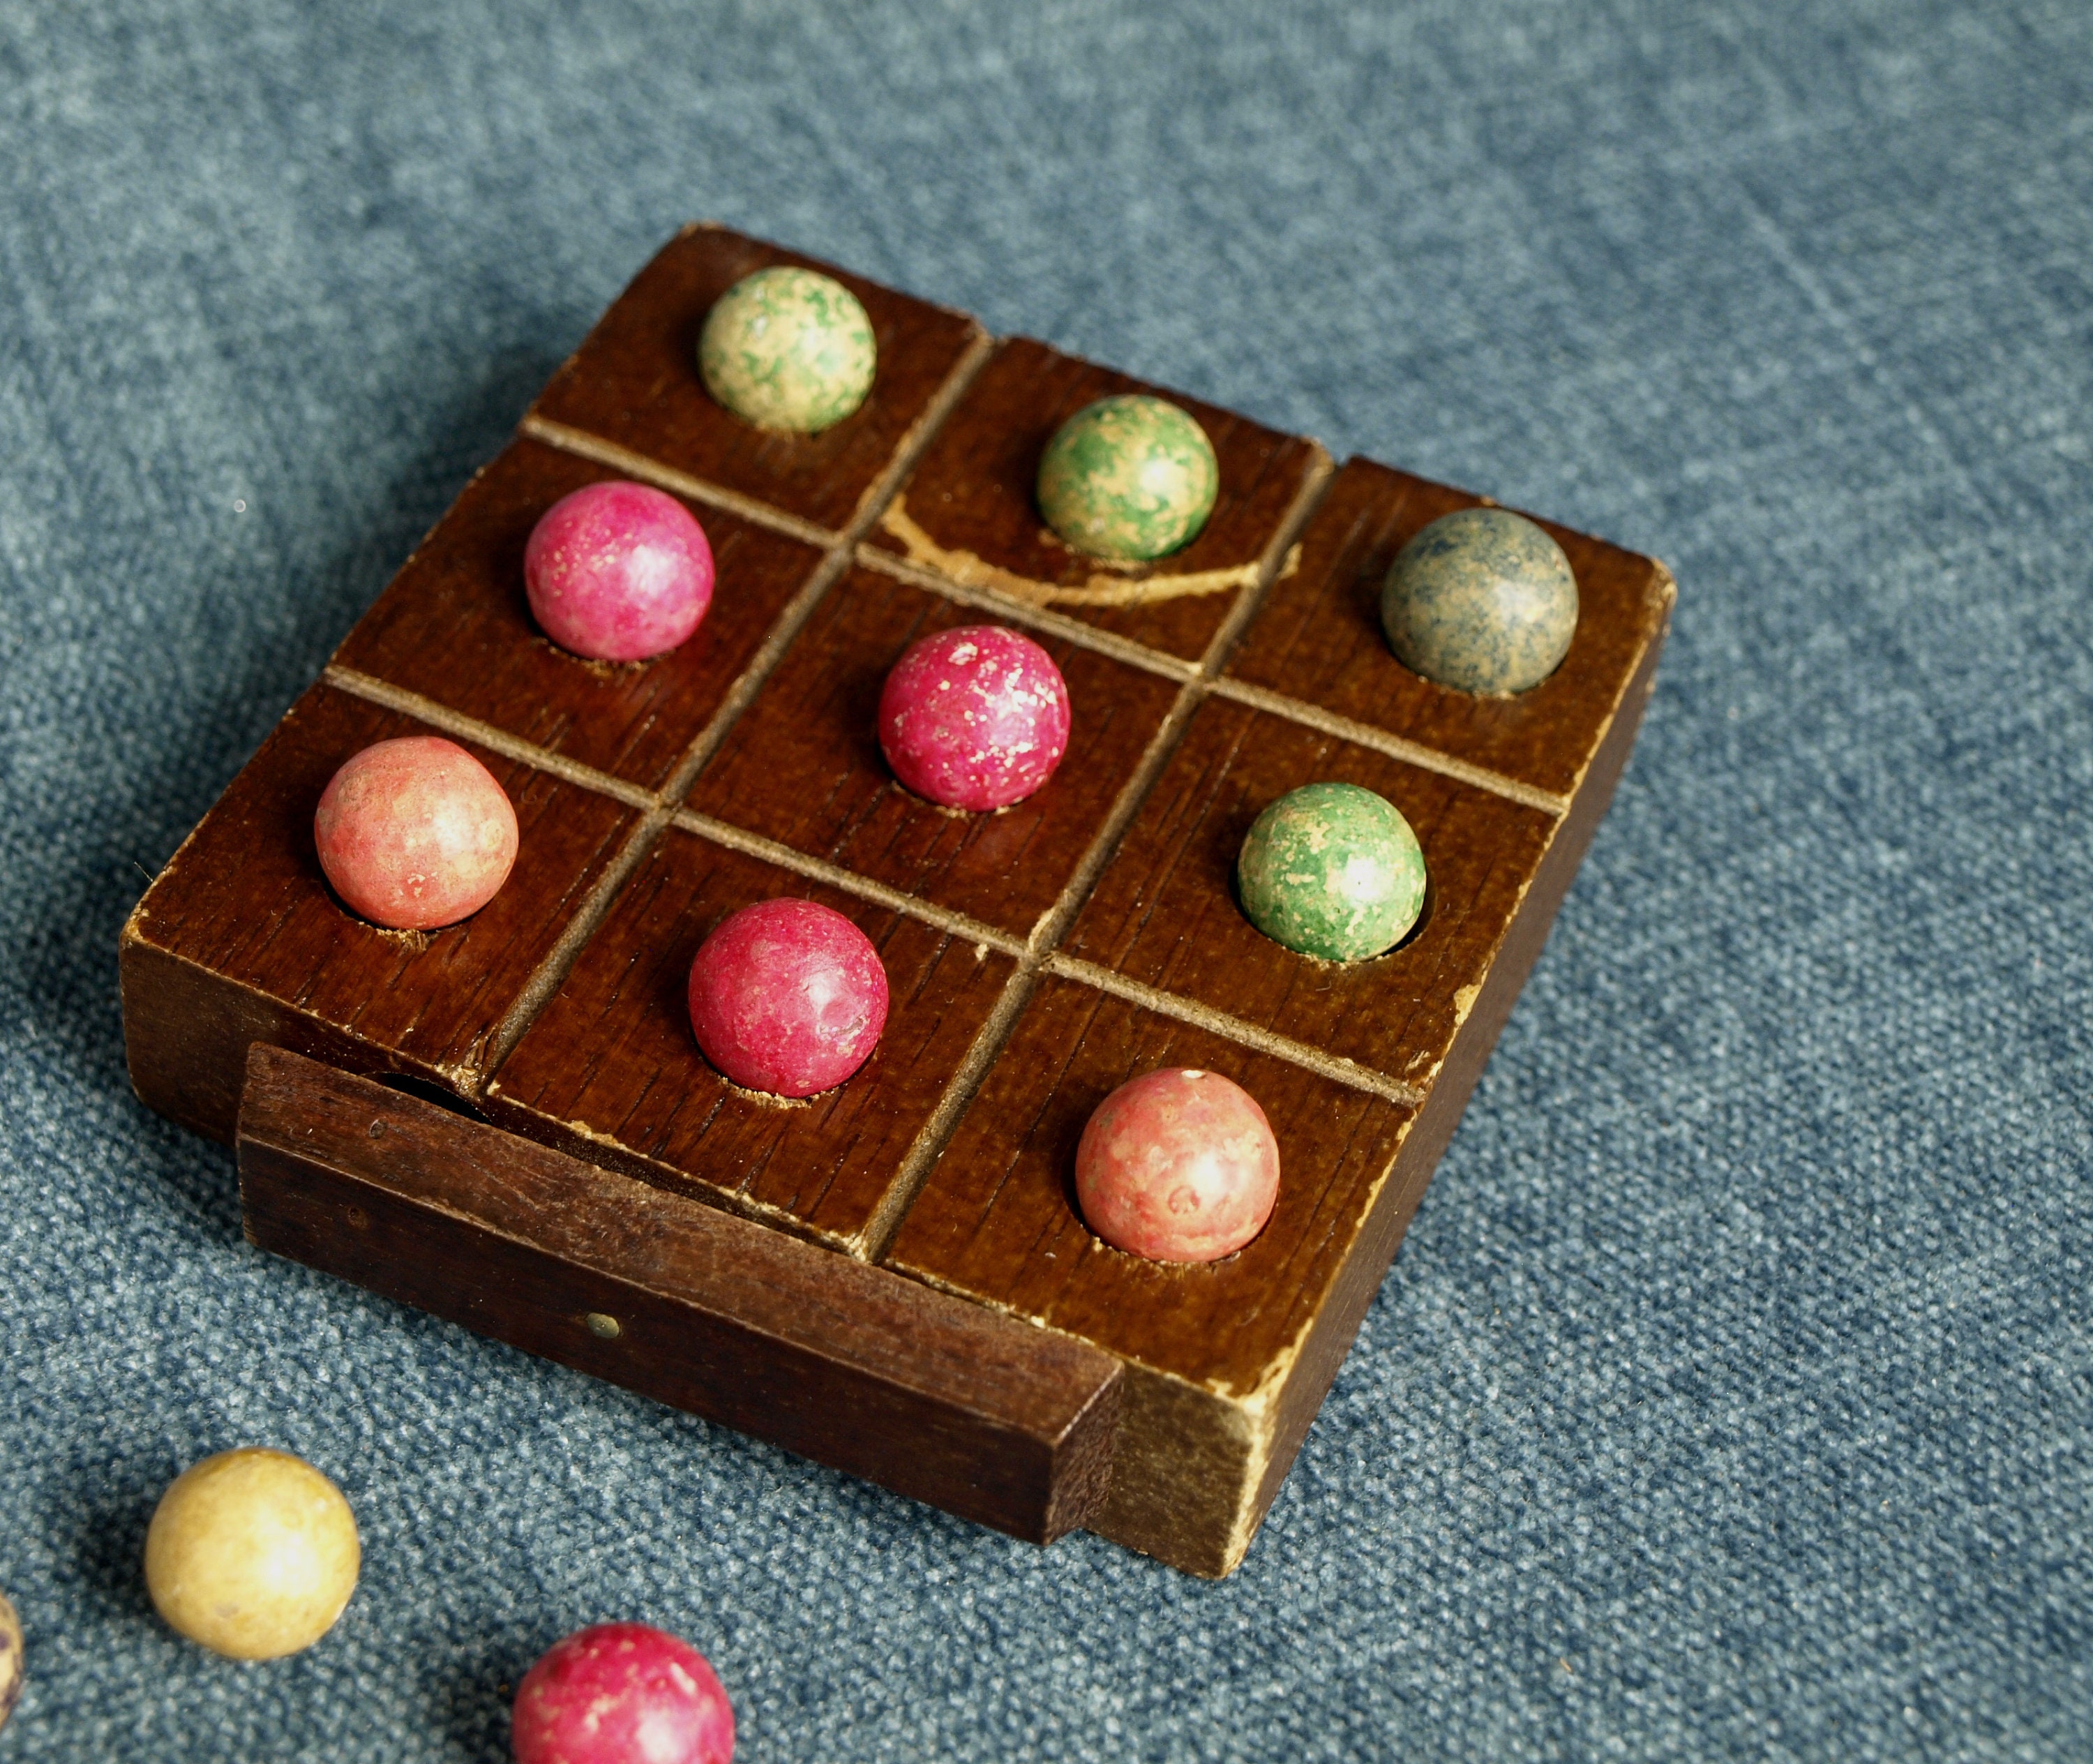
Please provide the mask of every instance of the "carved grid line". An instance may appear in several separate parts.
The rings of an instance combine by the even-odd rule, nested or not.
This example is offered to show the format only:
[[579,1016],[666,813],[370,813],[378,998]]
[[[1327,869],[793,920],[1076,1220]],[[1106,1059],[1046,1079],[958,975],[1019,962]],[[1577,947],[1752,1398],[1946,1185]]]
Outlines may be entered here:
[[[1566,799],[1298,700],[1223,678],[1220,672],[1334,476],[1334,462],[1320,452],[1259,559],[1257,573],[1196,665],[1069,617],[952,580],[861,542],[999,343],[979,333],[901,442],[844,530],[836,532],[570,426],[526,414],[518,433],[823,550],[824,555],[660,791],[649,791],[370,676],[330,666],[328,683],[642,811],[641,819],[518,996],[493,1036],[479,1083],[483,1089],[558,988],[633,873],[670,826],[1014,957],[1018,965],[859,1237],[845,1246],[860,1259],[880,1260],[1044,973],[1119,997],[1367,1093],[1414,1107],[1424,1099],[1419,1088],[1214,1008],[1058,952],[1058,946],[1207,697],[1217,695],[1561,817]],[[681,805],[700,773],[765,682],[817,606],[852,563],[1180,683],[1180,692],[1058,899],[1026,939]]]
[[[986,587],[969,587],[870,544],[856,543],[849,561],[965,605],[1180,683],[1201,676],[1199,665],[1048,609],[1034,607]],[[1302,700],[1226,677],[1215,677],[1207,687],[1213,693],[1561,818],[1570,808],[1567,798]],[[526,417],[518,432],[698,502],[717,506],[781,535],[828,548],[840,544],[841,536],[741,493],[732,492],[576,429],[535,417]],[[890,497],[891,488],[852,529],[860,540]]]
[[[843,531],[833,535],[821,561],[774,622],[764,642],[730,687],[704,728],[691,743],[675,770],[514,999],[493,1034],[477,1082],[483,1091],[566,979],[585,946],[609,914],[619,892],[658,841],[703,767],[753,699],[815,609],[847,568],[852,551],[993,353],[996,341],[977,325],[971,340],[936,392],[898,442],[886,466],[861,497],[857,510]],[[535,419],[527,416],[521,427],[526,433]]]

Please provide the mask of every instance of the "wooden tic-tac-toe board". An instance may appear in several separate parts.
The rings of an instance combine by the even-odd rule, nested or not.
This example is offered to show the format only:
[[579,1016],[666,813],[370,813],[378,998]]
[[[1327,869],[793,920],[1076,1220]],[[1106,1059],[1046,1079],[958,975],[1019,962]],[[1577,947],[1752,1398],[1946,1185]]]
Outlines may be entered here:
[[[1081,1526],[1203,1575],[1235,1567],[1284,1478],[1534,958],[1632,745],[1674,594],[1660,564],[1558,527],[1582,600],[1575,641],[1556,674],[1517,700],[1480,700],[1427,683],[1393,658],[1375,611],[1390,557],[1428,520],[1480,501],[1184,398],[1219,453],[1220,502],[1194,544],[1150,567],[1108,570],[1052,538],[1031,498],[1040,451],[1068,414],[1135,381],[831,269],[865,304],[878,335],[878,379],[858,414],[814,438],[760,434],[710,402],[694,353],[708,306],[742,275],[793,254],[715,228],[680,234],[622,296],[155,881],[123,934],[123,994],[133,1081],[154,1108],[238,1148],[248,1235],[268,1248],[985,1523],[1042,1541]],[[1221,1263],[1164,1266],[1109,1249],[1087,1233],[1072,1200],[1072,1151],[1090,1111],[1122,1081],[1160,1064],[1220,1070],[1259,1099],[1281,1148],[1282,1188],[1263,1233]],[[838,1091],[791,1106],[735,1090],[698,1053],[683,999],[697,945],[732,910],[779,894],[813,898],[849,916],[881,950],[893,1003],[878,1051]],[[468,922],[427,935],[375,929],[336,904],[314,852],[313,808],[336,768],[377,739],[433,729],[474,751],[515,804],[522,851],[507,886]],[[908,644],[938,628],[990,619],[1029,630],[1066,675],[1075,734],[1050,784],[1000,814],[959,816],[906,795],[884,767],[873,726],[882,679]],[[530,622],[520,561],[536,518],[566,492],[613,476],[646,480],[689,503],[717,553],[718,592],[696,637],[646,665],[587,663],[555,648]],[[1345,968],[1296,956],[1254,930],[1232,899],[1233,857],[1255,813],[1292,787],[1333,778],[1380,792],[1416,829],[1431,878],[1420,926],[1387,956]]]

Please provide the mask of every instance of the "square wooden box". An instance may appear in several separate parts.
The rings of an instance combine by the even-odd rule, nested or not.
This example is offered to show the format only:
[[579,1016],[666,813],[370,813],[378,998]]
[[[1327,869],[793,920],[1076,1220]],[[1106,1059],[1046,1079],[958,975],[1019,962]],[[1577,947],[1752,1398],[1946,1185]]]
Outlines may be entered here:
[[[1375,600],[1393,552],[1430,518],[1480,501],[1181,398],[1215,440],[1223,479],[1216,516],[1184,553],[1135,570],[1074,554],[1040,524],[1030,488],[1045,440],[1074,409],[1135,382],[844,274],[875,321],[881,371],[864,408],[818,437],[762,435],[713,405],[696,375],[695,341],[710,302],[744,274],[794,255],[714,228],[674,240],[620,298],[154,883],[124,931],[121,966],[131,1070],[141,1099],[194,1130],[238,1143],[247,1231],[258,1244],[1036,1541],[1081,1525],[1200,1575],[1240,1562],[1333,1376],[1537,951],[1632,747],[1674,595],[1661,565],[1558,527],[1580,587],[1578,635],[1558,673],[1517,700],[1476,700],[1410,674],[1380,638]],[[1271,1224],[1237,1256],[1206,1268],[1145,1263],[1093,1238],[1072,1203],[1072,1152],[1088,1112],[1119,1082],[1163,1064],[1225,1071],[1259,1098],[1280,1140],[1284,1181]],[[895,1007],[873,1059],[838,1090],[789,1107],[734,1090],[698,1054],[681,1001],[691,954],[729,912],[785,893],[819,899],[852,917],[881,949]],[[318,868],[310,814],[333,769],[370,742],[414,730],[447,733],[487,762],[518,808],[522,856],[504,891],[466,924],[428,935],[379,930],[342,910]],[[1030,630],[1069,681],[1075,740],[1049,786],[1001,815],[955,816],[899,790],[872,736],[879,683],[908,643],[985,617]],[[686,499],[708,529],[720,566],[714,609],[688,644],[644,666],[609,667],[566,655],[532,625],[521,583],[523,542],[551,501],[608,476],[639,478]],[[1334,778],[1386,795],[1418,830],[1431,879],[1421,925],[1389,956],[1344,969],[1298,958],[1251,929],[1232,898],[1232,860],[1251,817],[1285,790]]]

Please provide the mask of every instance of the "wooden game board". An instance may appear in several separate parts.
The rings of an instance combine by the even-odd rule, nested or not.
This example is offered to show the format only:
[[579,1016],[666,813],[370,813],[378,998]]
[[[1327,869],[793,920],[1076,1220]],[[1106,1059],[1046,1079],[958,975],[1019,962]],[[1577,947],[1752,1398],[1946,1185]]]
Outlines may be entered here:
[[[1205,1575],[1237,1564],[1289,1468],[1539,948],[1633,743],[1674,593],[1660,564],[1558,527],[1582,598],[1577,638],[1558,672],[1519,700],[1480,700],[1426,683],[1392,658],[1374,609],[1393,553],[1428,519],[1480,501],[1186,400],[1220,459],[1220,505],[1186,551],[1139,570],[1104,568],[1044,531],[1030,500],[1038,453],[1064,417],[1132,380],[833,270],[867,305],[879,338],[878,382],[856,416],[813,439],[760,435],[709,402],[694,366],[697,331],[713,299],[756,267],[806,259],[718,228],[676,238],[619,299],[153,884],[122,935],[124,999],[132,1074],[142,1099],[194,1130],[238,1143],[248,1234],[263,1246],[989,1523],[1042,1541],[1080,1525]],[[1236,1257],[1203,1268],[1142,1262],[1090,1237],[1072,1204],[1072,1152],[1086,1115],[1119,1082],[1163,1064],[1224,1071],[1260,1099],[1281,1146],[1283,1185],[1271,1224]],[[682,1000],[696,947],[730,911],[780,893],[818,899],[859,923],[882,953],[893,1010],[873,1060],[838,1091],[793,1106],[734,1090],[697,1053]],[[378,930],[340,908],[317,866],[310,815],[332,770],[371,741],[433,728],[475,752],[516,804],[522,854],[504,891],[469,922],[431,935]],[[885,672],[914,639],[985,618],[1029,629],[1067,677],[1076,732],[1051,784],[999,815],[960,817],[908,796],[881,761],[873,714]],[[529,622],[519,561],[531,524],[558,496],[609,476],[643,479],[687,500],[712,538],[720,588],[698,636],[649,665],[590,664],[556,649]],[[1232,859],[1256,812],[1286,789],[1346,778],[1385,795],[1417,830],[1431,877],[1420,925],[1390,955],[1350,968],[1316,964],[1258,934],[1231,898]]]

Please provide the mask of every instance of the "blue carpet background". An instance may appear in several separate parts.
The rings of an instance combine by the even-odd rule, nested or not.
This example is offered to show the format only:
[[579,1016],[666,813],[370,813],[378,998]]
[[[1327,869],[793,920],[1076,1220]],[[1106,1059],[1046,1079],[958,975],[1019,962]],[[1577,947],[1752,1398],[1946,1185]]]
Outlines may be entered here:
[[[0,1579],[27,1624],[32,1681],[0,1760],[504,1758],[507,1686],[560,1633],[614,1616],[676,1628],[714,1660],[738,1707],[745,1759],[2084,1757],[2093,1754],[2093,1300],[2088,1300],[2093,744],[2093,12],[2079,0],[1316,3],[598,4],[172,2],[0,8]],[[677,223],[714,217],[1327,442],[1484,491],[1666,557],[1682,584],[1674,636],[1636,759],[1434,1187],[1259,1543],[1233,1581],[1200,1584],[1085,1536],[1039,1554],[265,1257],[240,1242],[230,1158],[142,1111],[124,1078],[114,947],[133,899],[602,306]],[[366,1580],[339,1629],[306,1657],[242,1667],[179,1643],[151,1614],[137,1561],[158,1490],[195,1456],[258,1441],[307,1454],[343,1484],[364,1528]]]

